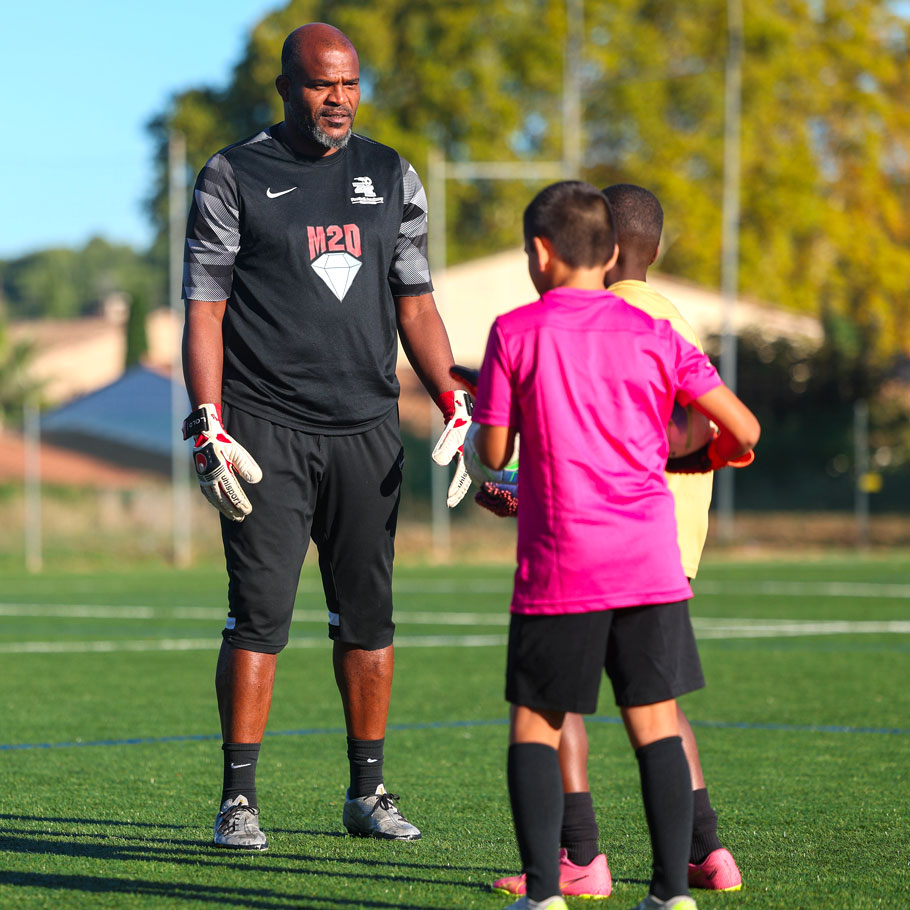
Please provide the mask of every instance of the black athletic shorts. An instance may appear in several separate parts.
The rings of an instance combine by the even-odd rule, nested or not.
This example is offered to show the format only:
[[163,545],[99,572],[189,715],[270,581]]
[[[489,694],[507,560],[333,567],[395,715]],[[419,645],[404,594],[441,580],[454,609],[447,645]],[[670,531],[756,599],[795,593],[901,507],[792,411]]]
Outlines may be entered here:
[[394,634],[392,591],[394,543],[404,456],[396,408],[379,426],[359,434],[343,436],[317,435],[283,427],[227,405],[223,408],[225,428],[257,461],[264,475],[259,484],[241,482],[254,510],[242,523],[222,517],[222,535],[229,578],[229,612],[223,636],[235,648],[276,654],[286,646],[301,569],[310,539],[316,544],[328,612],[330,639],[370,651],[390,646]]
[[617,706],[630,707],[664,701],[705,686],[689,613],[688,600],[674,603],[613,609],[587,613],[537,616],[511,614],[506,675],[506,699],[513,704],[539,709],[587,714],[596,711],[602,670],[610,677]]

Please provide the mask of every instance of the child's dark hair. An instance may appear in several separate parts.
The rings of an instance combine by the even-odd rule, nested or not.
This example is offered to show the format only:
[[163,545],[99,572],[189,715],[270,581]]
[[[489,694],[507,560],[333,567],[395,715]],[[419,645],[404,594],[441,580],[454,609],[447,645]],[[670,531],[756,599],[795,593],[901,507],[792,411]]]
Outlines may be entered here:
[[572,268],[594,267],[607,264],[613,254],[616,239],[610,205],[605,196],[592,185],[582,181],[561,181],[548,186],[536,195],[524,212],[523,223],[526,242],[537,236],[549,240],[559,258]]
[[663,212],[659,201],[655,195],[643,187],[631,184],[615,184],[604,189],[603,194],[611,206],[620,250],[620,261],[634,262],[647,267],[652,262],[659,246],[663,223]]

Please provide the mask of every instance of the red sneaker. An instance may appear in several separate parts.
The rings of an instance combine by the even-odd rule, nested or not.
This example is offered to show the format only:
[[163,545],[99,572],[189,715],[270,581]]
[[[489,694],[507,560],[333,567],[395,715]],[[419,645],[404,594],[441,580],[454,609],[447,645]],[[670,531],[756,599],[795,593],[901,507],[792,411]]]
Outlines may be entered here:
[[688,864],[688,883],[690,887],[710,890],[727,891],[736,891],[742,888],[742,877],[735,861],[729,851],[722,847],[711,852],[701,864]]

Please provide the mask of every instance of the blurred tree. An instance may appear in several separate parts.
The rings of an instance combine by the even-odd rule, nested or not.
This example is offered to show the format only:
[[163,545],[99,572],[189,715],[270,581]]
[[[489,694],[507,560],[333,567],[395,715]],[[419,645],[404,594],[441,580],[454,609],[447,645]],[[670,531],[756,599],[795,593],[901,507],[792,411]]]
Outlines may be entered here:
[[127,321],[125,329],[126,337],[125,370],[138,364],[148,351],[147,325],[148,307],[146,293],[142,290],[136,290],[131,294]]
[[[745,294],[822,316],[827,327],[840,326],[828,342],[849,344],[844,353],[871,377],[878,362],[910,349],[910,297],[906,290],[910,264],[910,25],[882,0],[777,0],[773,3],[744,0],[743,110],[740,287]],[[598,183],[626,180],[652,187],[664,204],[668,221],[661,268],[715,287],[720,279],[720,206],[723,171],[723,72],[726,49],[726,4],[721,0],[698,0],[682,5],[661,0],[621,0],[608,4],[588,4],[587,54],[592,73],[586,113],[589,177]]]
[[8,423],[21,421],[24,404],[30,399],[34,401],[40,390],[40,384],[29,376],[30,362],[33,354],[32,345],[25,341],[13,342],[9,337],[3,317],[2,309],[0,309],[0,430]]
[[[362,74],[362,100],[356,123],[357,131],[398,149],[427,181],[427,149],[437,145],[450,160],[552,160],[561,157],[560,103],[564,17],[562,3],[545,0],[469,0],[456,4],[407,2],[398,0],[294,0],[266,17],[253,29],[244,53],[225,88],[197,87],[182,93],[149,125],[157,147],[157,176],[149,206],[162,237],[166,229],[167,133],[171,128],[182,132],[187,140],[189,166],[195,175],[213,152],[283,118],[282,106],[274,85],[284,38],[293,28],[309,21],[328,21],[346,31],[359,51]],[[454,262],[521,244],[521,213],[532,192],[543,183],[477,181],[448,185],[449,255]]]
[[[910,26],[886,0],[746,1],[743,101],[741,288],[745,294],[823,316],[830,327],[842,320],[851,330],[831,337],[855,345],[859,366],[871,376],[877,363],[910,347],[910,295],[905,291],[910,262]],[[417,3],[407,0],[293,0],[258,23],[225,88],[199,87],[180,93],[150,126],[157,145],[157,176],[149,206],[164,237],[167,131],[178,128],[187,138],[190,166],[196,173],[212,152],[282,118],[274,85],[283,39],[292,28],[311,20],[329,21],[343,29],[359,48],[364,95],[356,129],[401,151],[426,179],[427,148],[438,145],[449,160],[554,160],[562,155],[563,44],[566,31],[566,0],[464,0],[459,4]],[[585,177],[598,185],[627,180],[654,188],[665,206],[667,218],[662,269],[714,287],[719,284],[726,3],[722,0],[616,0],[585,4],[585,46],[580,62],[584,107]],[[448,256],[453,262],[520,244],[520,212],[539,183],[477,181],[450,183],[447,189]]]
[[136,290],[146,295],[146,300],[157,305],[163,302],[164,283],[159,271],[149,258],[125,245],[112,244],[102,238],[94,237],[81,249],[50,249],[40,251],[0,264],[0,277],[9,318],[69,318],[95,313],[100,301],[111,292]]

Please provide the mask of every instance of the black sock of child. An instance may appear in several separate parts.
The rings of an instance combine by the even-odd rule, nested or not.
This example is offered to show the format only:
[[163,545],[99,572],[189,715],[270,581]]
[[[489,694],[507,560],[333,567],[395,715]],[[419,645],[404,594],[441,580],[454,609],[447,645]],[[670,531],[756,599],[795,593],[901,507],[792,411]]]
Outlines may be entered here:
[[653,875],[649,892],[663,901],[674,896],[688,894],[688,859],[692,830],[692,799],[691,776],[679,736],[659,740],[637,749],[635,753],[639,763],[643,800],[651,839],[653,859]]
[[557,750],[540,743],[519,743],[509,746],[507,769],[509,791],[518,846],[527,880],[527,897],[532,900],[541,901],[560,893],[558,860],[559,838],[563,808],[563,795]]
[[377,787],[383,783],[383,771],[384,739],[372,740],[360,740],[347,737],[347,750],[350,772],[350,786],[349,791],[351,799],[375,794]]
[[710,853],[723,847],[717,835],[717,815],[710,802],[707,787],[693,791],[693,828],[689,861],[694,864],[701,864]]
[[594,811],[592,798],[590,792],[564,793],[564,806],[562,826],[560,837],[560,845],[566,849],[569,861],[577,865],[588,865],[599,854],[599,831]]
[[255,777],[260,750],[260,743],[224,743],[222,747],[224,755],[224,763],[222,803],[228,799],[232,800],[242,794],[253,808],[258,808]]

